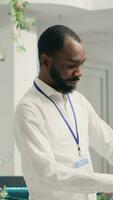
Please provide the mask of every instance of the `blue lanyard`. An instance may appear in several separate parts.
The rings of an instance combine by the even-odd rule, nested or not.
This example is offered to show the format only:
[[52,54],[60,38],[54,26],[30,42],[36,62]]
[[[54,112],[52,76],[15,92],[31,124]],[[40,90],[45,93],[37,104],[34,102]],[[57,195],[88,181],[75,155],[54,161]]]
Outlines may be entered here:
[[73,106],[69,95],[67,95],[71,108],[73,113],[74,119],[76,130],[76,136],[70,125],[66,119],[57,105],[52,99],[48,96],[39,88],[35,82],[34,80],[34,85],[37,90],[52,102],[57,109],[63,119],[65,123],[69,129],[75,141],[78,146],[78,151],[80,155],[81,148],[80,150],[79,141],[79,137],[77,123],[75,112]]

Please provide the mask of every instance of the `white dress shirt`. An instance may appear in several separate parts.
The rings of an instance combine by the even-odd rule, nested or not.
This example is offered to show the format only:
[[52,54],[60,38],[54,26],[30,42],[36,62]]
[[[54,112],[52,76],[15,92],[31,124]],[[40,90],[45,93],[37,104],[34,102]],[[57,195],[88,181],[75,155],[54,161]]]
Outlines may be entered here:
[[[82,157],[79,156],[76,142],[67,126],[53,103],[36,89],[37,88],[33,85],[25,95],[17,107],[15,115],[14,131],[17,145],[21,154],[23,172],[30,194],[30,200],[96,200],[96,192],[107,192],[105,193],[113,192],[113,175],[94,173],[89,152],[89,146],[93,147],[99,154],[105,158],[113,165],[113,131],[105,122],[101,120],[87,100],[79,93],[75,91],[73,93],[69,94],[76,114],[77,123]],[[52,88],[40,80],[36,77],[35,81],[36,83],[46,95],[54,101],[70,124],[72,129],[76,131],[72,110],[66,95],[63,95]],[[89,162],[77,168],[74,164],[84,158]]]

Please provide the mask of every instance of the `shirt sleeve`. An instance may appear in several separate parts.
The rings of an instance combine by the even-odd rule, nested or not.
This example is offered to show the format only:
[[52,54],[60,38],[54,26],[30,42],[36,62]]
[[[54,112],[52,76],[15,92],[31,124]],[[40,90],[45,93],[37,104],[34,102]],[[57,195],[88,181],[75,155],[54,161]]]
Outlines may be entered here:
[[100,118],[92,107],[88,102],[87,105],[89,118],[89,130],[90,146],[95,149],[95,151],[101,155],[103,157],[111,164],[113,165],[113,129],[105,122]]
[[[51,187],[58,188],[56,189],[67,191],[72,191],[78,193],[85,193],[108,192],[113,192],[113,175],[99,174],[93,173],[95,174],[82,173],[78,172],[80,171],[73,168],[66,167],[63,165],[59,164],[56,160],[50,144],[47,132],[45,128],[44,122],[44,118],[41,113],[39,108],[36,112],[36,109],[32,107],[32,108],[28,105],[23,104],[18,107],[16,111],[14,127],[16,142],[22,156],[26,159],[25,156],[29,155],[30,160],[32,163],[33,170],[37,169],[37,173],[40,173],[41,179],[43,181]],[[28,163],[26,163],[26,167],[28,167]],[[25,153],[26,150],[26,155]]]

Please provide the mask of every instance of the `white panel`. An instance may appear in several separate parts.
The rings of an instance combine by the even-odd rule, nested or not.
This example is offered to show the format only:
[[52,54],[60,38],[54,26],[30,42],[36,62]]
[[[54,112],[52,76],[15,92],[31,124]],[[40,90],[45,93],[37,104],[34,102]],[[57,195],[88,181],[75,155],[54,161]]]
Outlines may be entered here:
[[[108,85],[108,70],[106,69],[97,68],[93,67],[84,67],[83,73],[83,77],[78,85],[78,90],[87,98],[94,108],[101,118],[102,118],[106,121],[107,121],[108,111],[108,95],[107,91]],[[92,149],[90,149],[92,158],[92,160],[95,171],[104,172],[108,172],[108,166],[107,162],[103,159]]]

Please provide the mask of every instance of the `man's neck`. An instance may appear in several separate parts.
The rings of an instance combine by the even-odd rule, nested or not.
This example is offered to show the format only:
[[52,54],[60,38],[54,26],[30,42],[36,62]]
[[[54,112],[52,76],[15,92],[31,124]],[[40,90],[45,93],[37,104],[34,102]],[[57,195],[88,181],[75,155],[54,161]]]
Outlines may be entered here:
[[56,90],[58,89],[54,86],[54,85],[53,81],[47,77],[43,76],[39,73],[39,74],[38,78],[45,83]]

